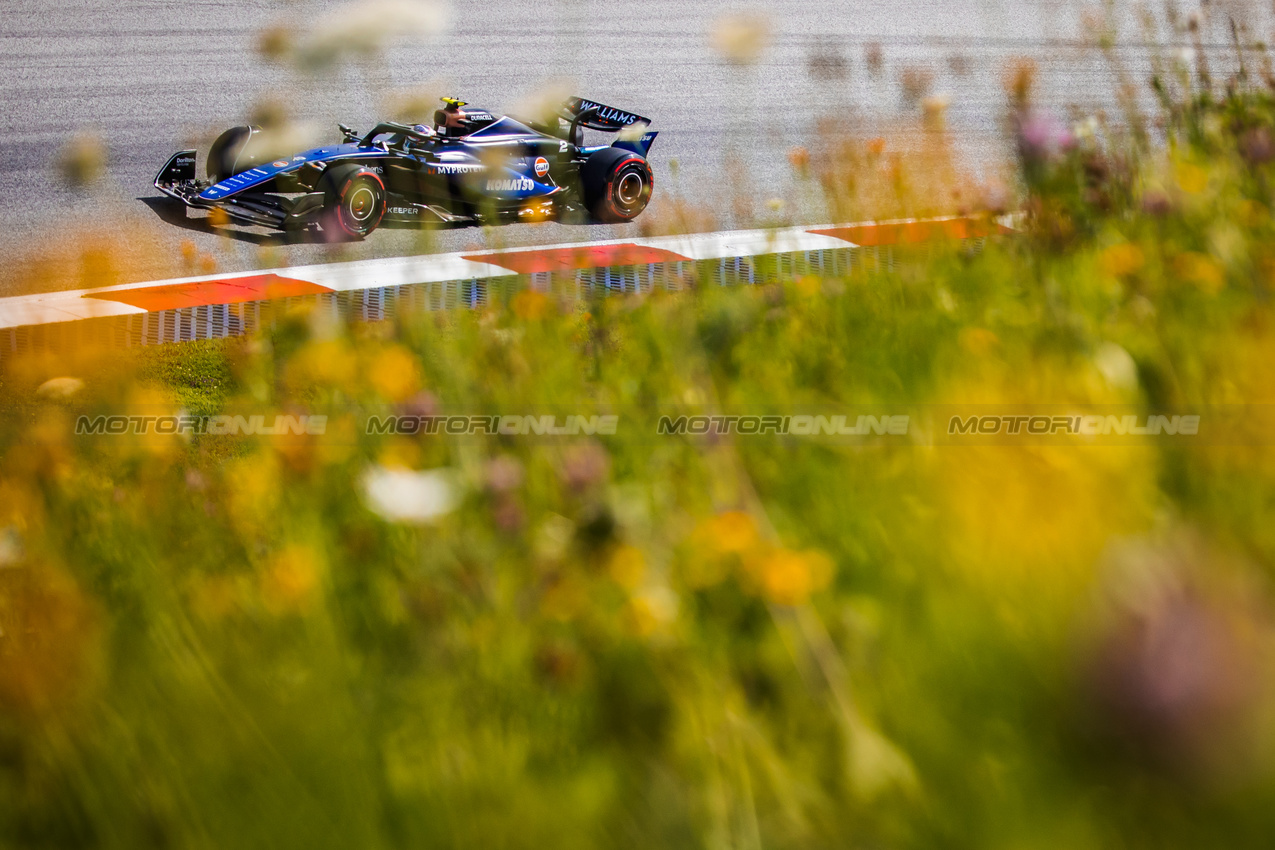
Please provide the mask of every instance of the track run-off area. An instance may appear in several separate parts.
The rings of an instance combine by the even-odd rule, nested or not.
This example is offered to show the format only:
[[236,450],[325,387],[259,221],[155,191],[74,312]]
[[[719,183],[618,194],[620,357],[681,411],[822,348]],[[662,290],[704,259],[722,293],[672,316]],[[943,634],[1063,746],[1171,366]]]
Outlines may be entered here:
[[676,290],[694,282],[759,283],[781,271],[845,272],[856,265],[890,263],[894,246],[975,239],[1011,233],[1010,220],[948,218],[928,220],[866,223],[684,235],[467,253],[461,252],[343,262],[38,293],[0,298],[0,357],[85,338],[109,345],[128,346],[224,337],[253,330],[269,320],[270,309],[301,298],[351,318],[382,320],[400,309],[433,309],[474,306],[487,301],[491,287],[503,279],[520,278],[543,290],[556,285],[610,292],[646,293],[657,287]]

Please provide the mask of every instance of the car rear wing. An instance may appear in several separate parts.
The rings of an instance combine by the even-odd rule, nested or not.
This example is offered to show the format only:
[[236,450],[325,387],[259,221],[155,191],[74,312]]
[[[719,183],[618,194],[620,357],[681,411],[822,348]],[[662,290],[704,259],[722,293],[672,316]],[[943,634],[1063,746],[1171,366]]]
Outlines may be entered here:
[[584,127],[604,132],[619,133],[619,138],[611,146],[631,151],[645,157],[656,136],[657,132],[645,132],[652,120],[643,116],[577,97],[572,97],[563,104],[560,115],[571,123],[567,138],[579,142],[578,129]]
[[650,125],[651,119],[642,116],[602,104],[576,97],[571,97],[562,105],[561,116],[576,125],[605,132],[617,132],[626,127],[636,124]]

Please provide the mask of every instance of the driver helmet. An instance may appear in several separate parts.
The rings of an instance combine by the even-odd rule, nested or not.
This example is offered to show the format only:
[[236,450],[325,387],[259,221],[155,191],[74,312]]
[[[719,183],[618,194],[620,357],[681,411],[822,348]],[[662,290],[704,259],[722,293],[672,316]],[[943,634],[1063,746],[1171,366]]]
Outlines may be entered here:
[[448,97],[443,97],[444,108],[436,113],[435,117],[440,133],[450,129],[458,129],[464,126],[466,115],[462,109],[467,103],[456,98]]

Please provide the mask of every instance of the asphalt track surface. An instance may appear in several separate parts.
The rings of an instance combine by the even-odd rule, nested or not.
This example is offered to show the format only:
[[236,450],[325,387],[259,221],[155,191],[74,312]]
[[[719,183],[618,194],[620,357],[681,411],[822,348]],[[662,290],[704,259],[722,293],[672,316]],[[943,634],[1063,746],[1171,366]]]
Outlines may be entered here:
[[[1003,70],[1017,57],[1033,57],[1040,70],[1045,102],[1062,113],[1112,107],[1116,71],[1083,39],[1082,13],[1095,4],[1028,0],[772,0],[746,6],[765,15],[768,44],[753,66],[731,65],[710,46],[711,33],[729,6],[676,0],[544,0],[460,0],[428,5],[440,11],[438,33],[404,38],[373,57],[348,60],[318,73],[267,60],[257,49],[262,31],[281,26],[305,33],[345,4],[336,0],[189,0],[4,0],[0,26],[0,257],[0,295],[85,285],[75,272],[32,277],[14,260],[44,253],[61,256],[80,239],[104,240],[134,260],[117,265],[115,282],[190,272],[181,266],[183,244],[225,271],[407,253],[621,238],[637,234],[637,226],[570,226],[551,223],[448,230],[424,236],[414,230],[382,229],[355,246],[306,243],[267,247],[275,238],[261,228],[211,228],[201,212],[175,222],[163,221],[151,204],[153,175],[172,151],[196,142],[202,155],[219,129],[244,121],[262,102],[286,103],[293,120],[332,141],[338,120],[362,130],[384,116],[394,98],[423,90],[450,92],[498,112],[517,106],[553,80],[568,79],[576,94],[650,116],[660,133],[652,152],[658,203],[675,193],[725,211],[731,194],[744,190],[760,207],[769,198],[788,198],[790,214],[811,223],[824,214],[816,200],[800,203],[787,152],[812,140],[817,119],[834,114],[866,130],[915,112],[898,83],[905,68],[924,68],[933,78],[931,90],[949,96],[948,124],[976,170],[1005,156]],[[105,176],[90,189],[71,189],[60,178],[57,164],[69,137],[80,132],[100,139],[108,155]],[[1138,81],[1146,78],[1152,53],[1131,9],[1121,9],[1117,55]],[[1232,60],[1226,6],[1216,3],[1204,35],[1206,53],[1219,70]],[[1275,27],[1268,4],[1236,3],[1234,13],[1255,37],[1269,42]],[[874,74],[868,58],[880,44],[881,71]],[[744,225],[722,212],[718,226]]]

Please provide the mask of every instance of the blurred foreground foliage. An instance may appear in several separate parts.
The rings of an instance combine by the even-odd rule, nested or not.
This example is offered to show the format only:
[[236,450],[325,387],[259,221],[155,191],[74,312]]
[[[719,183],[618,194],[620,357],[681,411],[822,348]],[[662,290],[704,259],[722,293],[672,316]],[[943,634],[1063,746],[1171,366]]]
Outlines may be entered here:
[[[1275,829],[1275,695],[1272,690],[1275,458],[1263,433],[1236,442],[936,446],[922,420],[906,436],[849,443],[798,437],[658,437],[623,423],[672,411],[839,409],[890,413],[892,404],[1125,404],[1141,409],[1272,402],[1275,106],[1266,91],[1194,98],[1171,112],[1162,149],[1059,125],[1031,110],[1028,79],[1015,81],[1014,117],[1027,210],[1021,235],[898,255],[895,269],[863,268],[844,278],[802,276],[763,286],[577,300],[566,291],[522,292],[490,307],[345,327],[302,309],[261,337],[125,352],[73,351],[6,362],[0,429],[0,845],[18,847],[826,848],[831,847],[1267,847]],[[77,415],[140,411],[328,413],[327,434],[299,438],[75,436]],[[514,413],[619,414],[617,434],[590,437],[366,435],[366,416],[389,413]]]

